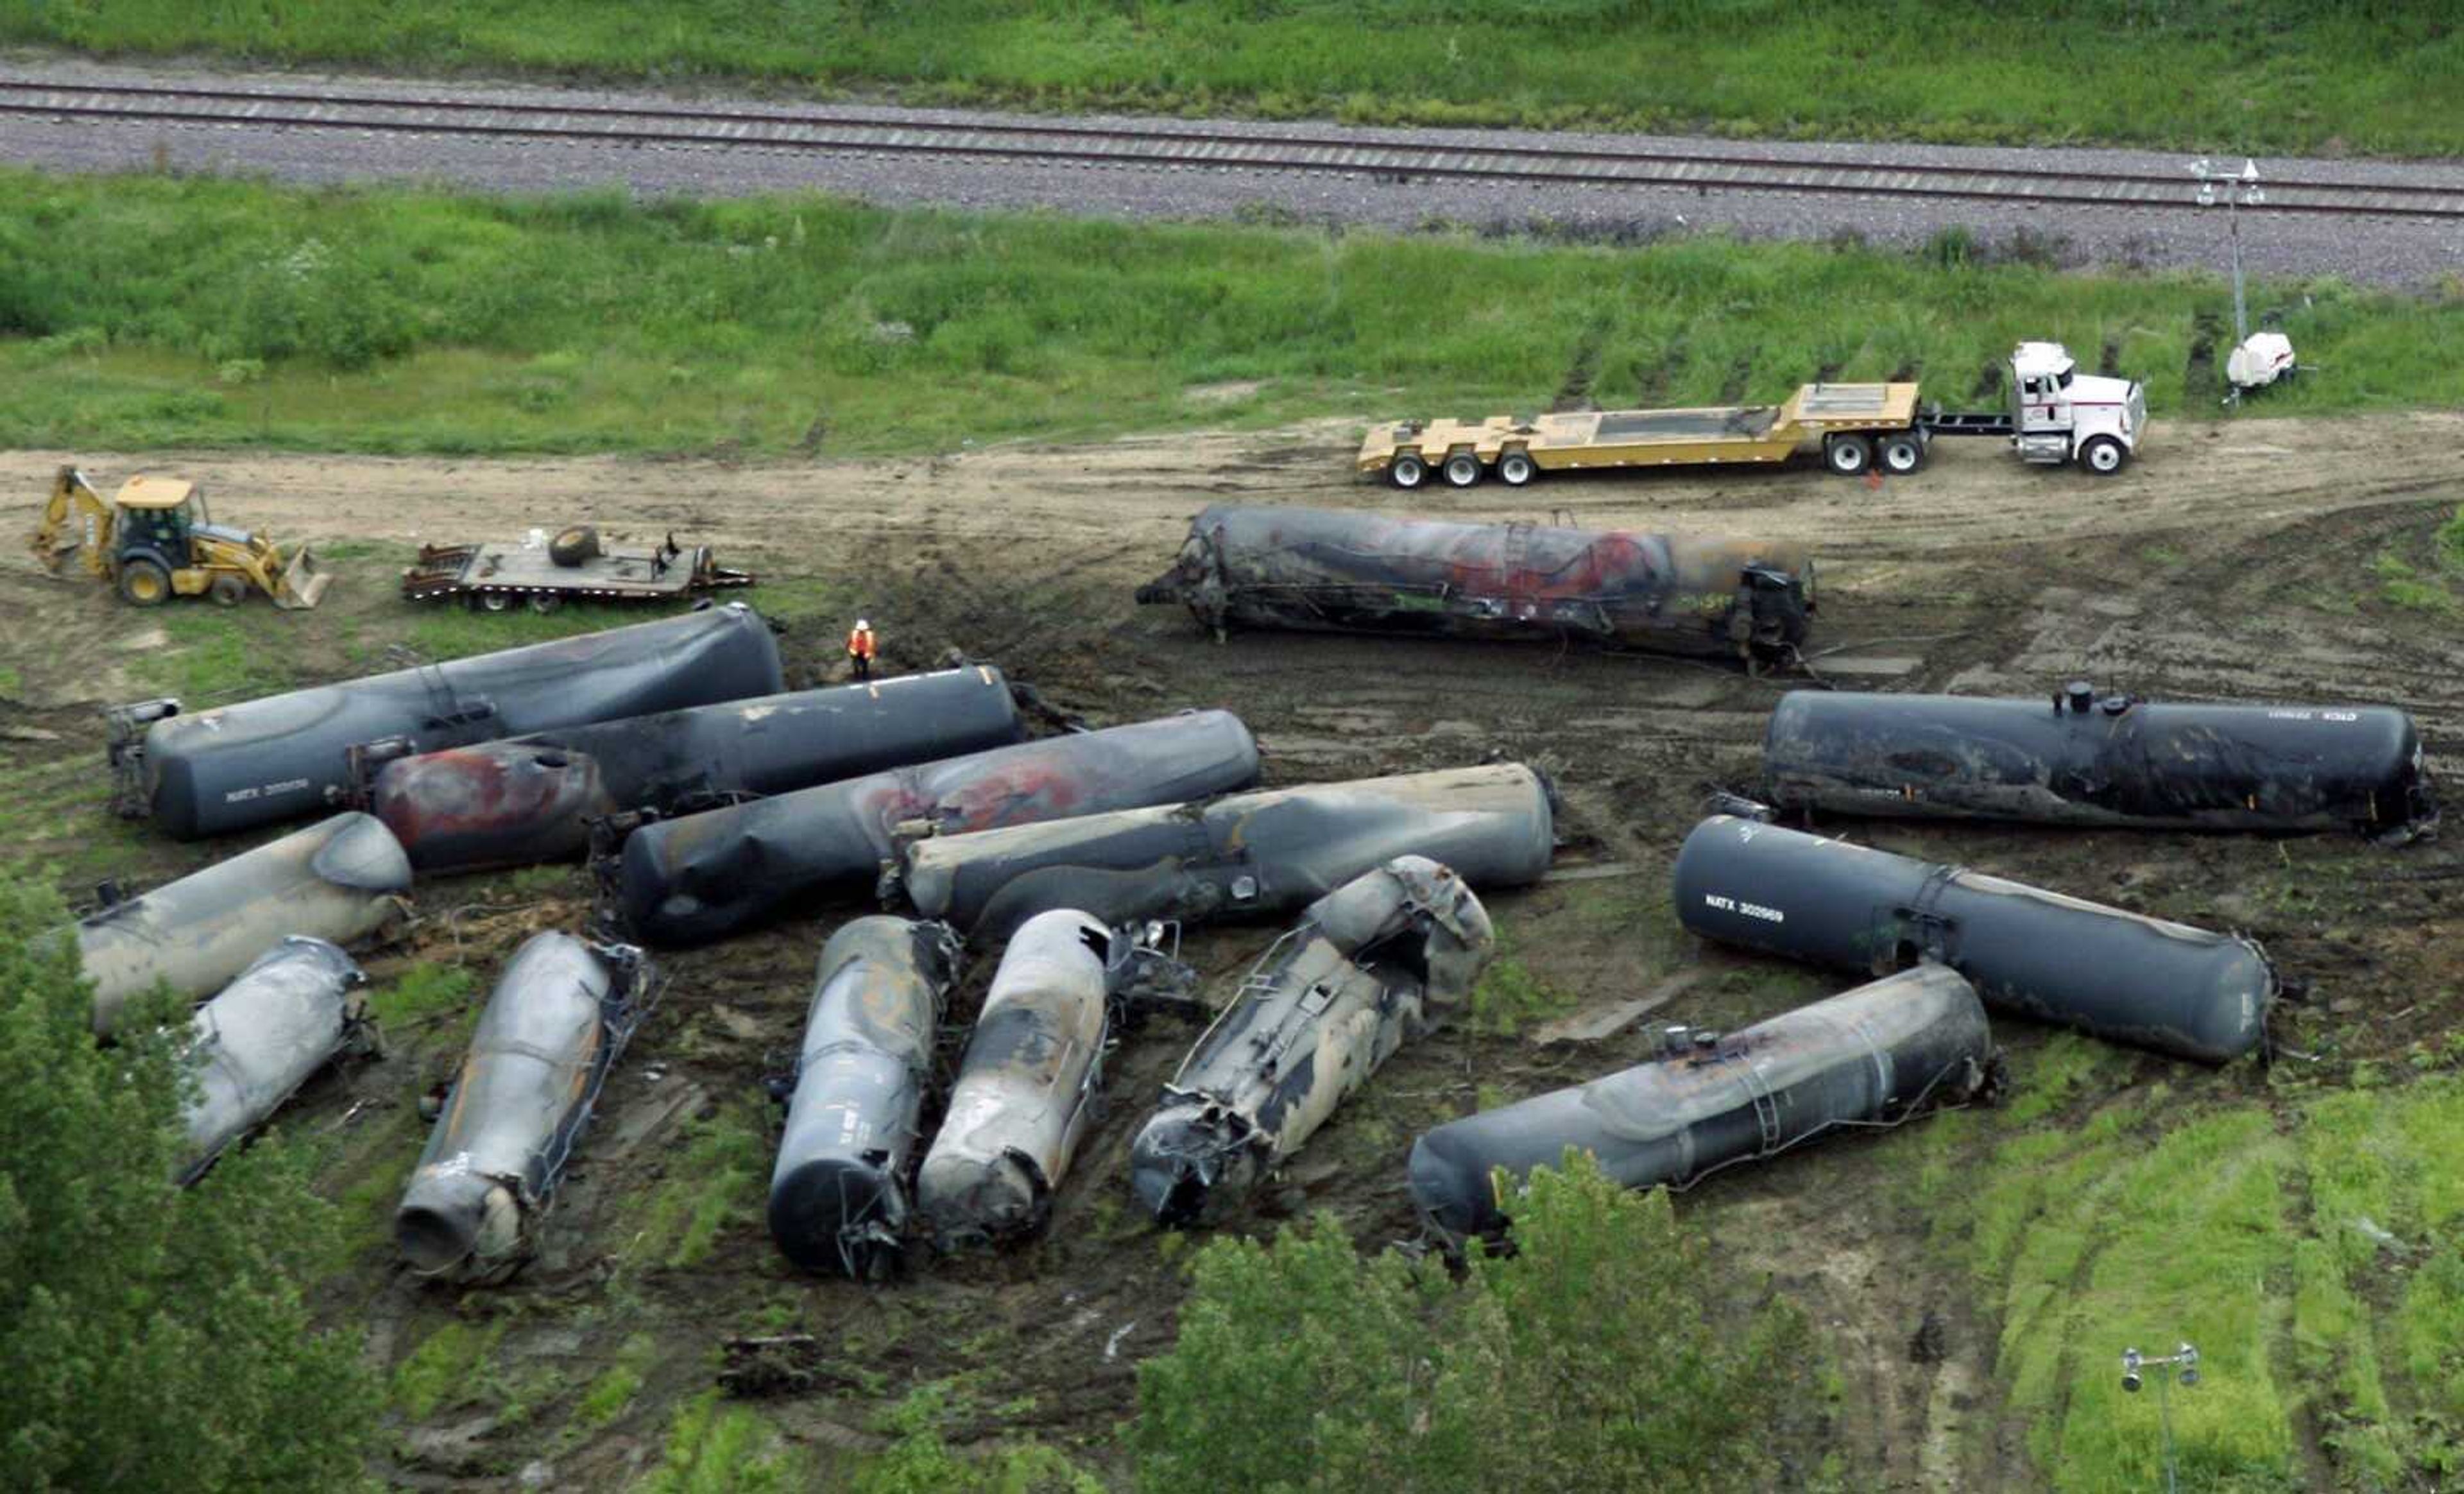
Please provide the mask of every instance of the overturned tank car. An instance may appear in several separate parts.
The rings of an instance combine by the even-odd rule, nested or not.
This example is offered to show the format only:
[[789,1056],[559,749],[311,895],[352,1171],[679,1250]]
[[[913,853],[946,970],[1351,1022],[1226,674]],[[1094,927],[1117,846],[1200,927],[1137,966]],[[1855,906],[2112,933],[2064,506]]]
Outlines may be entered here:
[[1511,1207],[1496,1191],[1495,1173],[1517,1184],[1537,1167],[1557,1165],[1569,1149],[1591,1155],[1604,1175],[1631,1188],[1683,1186],[1730,1165],[1766,1158],[1838,1129],[1892,1125],[1939,1106],[1969,1100],[1989,1083],[1997,1068],[1985,1012],[1969,982],[1945,966],[1927,963],[1725,1036],[1668,1029],[1661,1057],[1636,1067],[1443,1124],[1417,1139],[1407,1163],[1411,1191],[1423,1216],[1450,1241],[1503,1235]]
[[404,1258],[420,1273],[479,1283],[501,1281],[519,1268],[535,1245],[535,1233],[607,1075],[652,998],[652,969],[632,947],[593,945],[552,930],[535,935],[518,949],[503,969],[477,1024],[467,1056],[395,1215],[396,1241]]
[[1486,912],[1460,876],[1427,858],[1406,855],[1325,895],[1264,956],[1184,1061],[1132,1145],[1132,1187],[1140,1206],[1160,1222],[1177,1227],[1212,1218],[1237,1200],[1259,1177],[1300,1148],[1390,1055],[1428,1027],[1428,1006],[1447,1006],[1465,997],[1493,953],[1494,935]]
[[1771,716],[1764,746],[1765,795],[1774,806],[1876,816],[1997,819],[2071,824],[2293,832],[2347,828],[2395,842],[2433,830],[2439,816],[2419,734],[2406,712],[2381,707],[2173,704],[2105,693],[2077,681],[2046,700],[1799,691],[1785,694]]
[[780,692],[784,688],[777,644],[766,622],[737,603],[658,621],[307,689],[185,714],[175,700],[151,701],[109,712],[109,757],[116,783],[114,807],[126,818],[148,818],[177,839],[218,835],[318,812],[351,793],[351,749],[396,738],[415,752]]
[[1001,670],[979,666],[704,706],[538,733],[511,739],[395,758],[375,773],[368,807],[391,827],[422,872],[536,863],[578,856],[590,845],[589,821],[623,815],[666,818],[911,763],[1013,743],[1022,736],[1018,709]]
[[[917,1174],[918,1209],[936,1244],[943,1249],[998,1242],[1040,1229],[1094,1109],[1117,1000],[1157,977],[1153,966],[1171,963],[1141,941],[1076,910],[1054,910],[1029,919],[1009,940],[972,1033],[939,1130]],[[1182,982],[1168,974],[1161,980],[1168,988]]]
[[1721,814],[1700,823],[1682,846],[1673,875],[1679,920],[1701,936],[1837,968],[1880,974],[1929,958],[1953,968],[1972,983],[1987,1004],[2106,1039],[2211,1063],[2225,1063],[2258,1047],[2278,981],[2264,953],[2250,939],[2187,927],[1986,875]]
[[1815,605],[1813,564],[1800,546],[1761,541],[1714,540],[1511,523],[1481,524],[1406,517],[1374,512],[1217,505],[1197,516],[1175,567],[1136,592],[1140,604],[1181,604],[1220,637],[1234,626],[1559,641],[1568,635],[1622,647],[1776,662],[1789,658],[1807,634]]
[[767,1224],[782,1254],[804,1270],[840,1272],[859,1280],[881,1274],[895,1261],[912,1209],[907,1184],[938,1022],[958,967],[957,940],[941,925],[874,914],[845,923],[824,947],[769,1195]]
[[234,980],[259,955],[288,935],[306,935],[346,946],[377,936],[405,916],[412,870],[401,847],[382,824],[366,814],[346,812],[143,893],[121,899],[79,919],[71,932],[94,989],[94,1019],[97,1034],[109,1035],[128,999],[165,981],[177,994],[203,1000]]
[[1210,710],[1099,731],[1047,738],[891,771],[643,826],[599,866],[615,913],[636,936],[662,943],[700,942],[721,936],[807,897],[874,887],[905,835],[982,829],[1172,802],[1244,786],[1258,774],[1257,745],[1238,716]]
[[185,1144],[177,1177],[184,1185],[198,1178],[227,1148],[265,1122],[302,1084],[366,1034],[355,990],[366,978],[347,954],[326,940],[292,935],[264,952],[225,989],[194,1014],[187,1051],[198,1080],[197,1093],[184,1109]]
[[1133,810],[918,841],[905,854],[904,889],[921,913],[946,919],[972,938],[998,939],[1043,910],[1074,907],[1110,925],[1155,917],[1192,922],[1221,916],[1266,915],[1295,909],[1402,855],[1423,856],[1449,866],[1471,886],[1494,889],[1536,883],[1550,866],[1554,839],[1549,786],[1535,770],[1513,762],[1358,780],[1235,794],[1208,802]]

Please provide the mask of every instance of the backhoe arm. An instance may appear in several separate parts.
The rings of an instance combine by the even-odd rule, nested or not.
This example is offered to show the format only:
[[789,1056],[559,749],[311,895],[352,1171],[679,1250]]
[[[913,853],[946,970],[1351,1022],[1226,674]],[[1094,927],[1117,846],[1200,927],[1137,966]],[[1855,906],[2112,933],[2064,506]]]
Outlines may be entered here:
[[77,468],[64,465],[58,469],[40,524],[30,541],[33,551],[46,569],[57,575],[71,552],[78,553],[84,568],[99,579],[107,576],[116,516]]

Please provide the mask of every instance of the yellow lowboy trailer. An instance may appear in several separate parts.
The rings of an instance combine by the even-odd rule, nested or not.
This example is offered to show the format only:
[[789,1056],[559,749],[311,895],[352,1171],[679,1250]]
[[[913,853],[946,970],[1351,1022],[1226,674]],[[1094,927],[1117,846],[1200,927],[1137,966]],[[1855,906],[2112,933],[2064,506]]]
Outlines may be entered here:
[[1905,474],[1923,465],[1931,429],[1919,415],[1917,383],[1807,384],[1782,405],[1548,414],[1527,419],[1501,416],[1479,422],[1438,420],[1374,428],[1364,440],[1356,464],[1362,474],[1384,474],[1397,488],[1419,488],[1433,474],[1454,487],[1470,487],[1490,472],[1510,486],[1522,486],[1543,471],[1781,462],[1803,450],[1817,447],[1831,471],[1856,476],[1878,463],[1887,472]]

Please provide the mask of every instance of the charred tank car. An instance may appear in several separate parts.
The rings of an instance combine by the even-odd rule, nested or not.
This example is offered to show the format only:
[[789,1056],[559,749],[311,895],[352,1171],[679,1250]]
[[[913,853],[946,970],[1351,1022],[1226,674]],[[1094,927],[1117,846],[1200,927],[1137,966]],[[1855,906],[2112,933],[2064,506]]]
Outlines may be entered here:
[[637,950],[623,946],[601,946],[551,930],[526,940],[505,966],[482,1014],[467,1055],[396,1214],[396,1238],[404,1258],[421,1274],[482,1283],[500,1281],[518,1269],[535,1245],[536,1232],[607,1074],[650,1000],[652,975]]
[[1572,636],[1605,645],[1774,662],[1789,659],[1807,635],[1815,604],[1813,565],[1801,547],[1774,542],[1714,540],[1517,524],[1474,524],[1367,512],[1218,505],[1197,516],[1175,567],[1136,593],[1141,604],[1181,604],[1220,637],[1234,626],[1556,641]]
[[204,1173],[224,1150],[265,1122],[302,1084],[363,1035],[356,989],[366,978],[348,955],[323,939],[295,936],[276,942],[194,1015],[187,1051],[198,1080],[197,1091],[183,1112],[187,1138],[178,1180],[188,1183]]
[[2348,828],[2389,841],[2409,840],[2435,828],[2437,808],[2418,732],[2404,711],[2362,706],[2168,704],[2097,692],[2083,681],[2037,700],[1801,691],[1786,694],[1771,715],[1764,747],[1765,796],[1777,807],[1878,816],[1994,819],[2087,825],[2295,832]]
[[912,1207],[907,1185],[937,1025],[957,968],[958,943],[941,925],[873,914],[844,924],[824,947],[769,1196],[768,1222],[774,1240],[786,1257],[803,1269],[865,1278],[878,1274],[895,1260]]
[[1968,871],[1723,814],[1700,823],[1682,846],[1673,875],[1679,920],[1703,937],[1841,969],[1880,974],[1930,957],[1956,970],[1993,1006],[2116,1041],[2211,1063],[2229,1062],[2258,1047],[2277,983],[2272,967],[2257,944]]
[[1491,1181],[1499,1171],[1517,1183],[1537,1167],[1557,1165],[1569,1149],[1591,1154],[1604,1174],[1629,1187],[1683,1186],[1724,1167],[1770,1156],[1840,1128],[1892,1124],[1936,1106],[1967,1100],[1987,1084],[1994,1063],[1986,1014],[1969,983],[1946,967],[1927,963],[1726,1036],[1670,1031],[1661,1057],[1633,1068],[1444,1124],[1418,1138],[1407,1164],[1411,1189],[1420,1212],[1449,1241],[1502,1236],[1512,1207]]
[[1228,1208],[1263,1175],[1292,1153],[1404,1043],[1427,1030],[1429,1006],[1446,1007],[1465,998],[1493,953],[1494,935],[1486,912],[1459,876],[1425,857],[1401,857],[1325,895],[1264,956],[1162,1091],[1161,1103],[1132,1143],[1132,1187],[1141,1208],[1167,1226],[1199,1222]]
[[501,741],[400,758],[384,764],[374,780],[369,807],[393,830],[421,872],[537,863],[579,856],[590,844],[589,821],[619,815],[667,818],[887,769],[1016,742],[1022,734],[1017,708],[1001,671],[979,666],[680,710],[550,731]]
[[907,850],[906,890],[921,913],[947,919],[972,938],[997,939],[1045,909],[1075,908],[1109,925],[1156,917],[1185,922],[1288,912],[1402,855],[1422,856],[1447,865],[1474,888],[1496,889],[1535,883],[1550,867],[1554,838],[1549,787],[1537,773],[1522,764],[1503,763],[1361,780],[1242,793],[1198,803],[1126,811],[919,841]]
[[1230,713],[1209,710],[1094,732],[1047,738],[817,787],[644,826],[601,868],[619,917],[637,936],[662,943],[702,942],[749,926],[804,898],[874,889],[904,836],[969,831],[1174,802],[1248,785],[1258,774],[1257,746],[1244,725]]
[[351,750],[396,737],[417,752],[708,703],[778,693],[784,688],[777,644],[766,622],[737,603],[653,622],[303,690],[186,714],[174,700],[148,702],[112,712],[109,755],[117,784],[115,807],[129,818],[149,818],[165,832],[182,840],[222,834],[319,812],[352,791]]

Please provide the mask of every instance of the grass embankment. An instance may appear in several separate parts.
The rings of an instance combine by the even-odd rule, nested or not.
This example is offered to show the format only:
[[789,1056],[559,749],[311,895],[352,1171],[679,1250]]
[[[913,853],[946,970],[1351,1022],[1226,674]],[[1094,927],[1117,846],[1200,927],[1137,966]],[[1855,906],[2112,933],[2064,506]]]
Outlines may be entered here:
[[1709,130],[1735,136],[1831,136],[1951,142],[2099,141],[2240,150],[2338,150],[2430,154],[2464,151],[2464,122],[2449,105],[2451,78],[2464,75],[2464,31],[2443,4],[2321,7],[2292,0],[2083,0],[2052,16],[2007,5],[1953,7],[1818,0],[1557,0],[1515,5],[1445,0],[1188,0],[1173,5],[1043,0],[897,6],[875,0],[743,0],[718,7],[689,0],[451,0],[408,7],[377,0],[323,0],[314,7],[201,6],[182,0],[82,0],[0,13],[0,38],[111,54],[213,54],[281,63],[347,63],[373,68],[516,70],[670,81],[739,77],[803,90],[892,89],[915,101],[1316,117],[1379,123]]
[[[2146,1083],[2127,1052],[2063,1036],[2024,1065],[2013,1105],[1931,1121],[1912,1143],[1915,1199],[1933,1216],[1940,1246],[1973,1282],[1999,1329],[1995,1376],[2008,1388],[2003,1419],[2060,1490],[2158,1486],[2160,1436],[2154,1386],[2133,1397],[2120,1384],[2123,1349],[2164,1354],[2188,1340],[2201,1351],[2203,1382],[2169,1395],[2184,1486],[2214,1489],[2405,1488],[2464,1467],[2464,1256],[2455,1241],[2464,1195],[2451,1161],[2464,1139],[2464,1077],[2440,1071],[2400,1088],[2317,1089],[2278,1076],[2279,1105],[2202,1106],[2195,1084]],[[2459,1055],[2420,1053],[2423,1066],[2448,1067]]]
[[[1266,424],[1320,412],[1468,410],[1776,399],[1802,380],[1926,375],[1932,395],[1953,404],[1997,397],[2000,360],[2020,337],[2059,337],[2082,357],[2145,378],[2153,409],[2212,408],[2226,295],[2203,277],[2057,275],[1975,256],[1692,240],[1631,249],[1223,227],[1166,227],[871,209],[817,198],[640,205],[605,195],[525,202],[406,190],[312,190],[156,176],[68,181],[0,171],[0,442],[84,449],[241,444],[384,451],[914,452],[1016,436],[1073,437],[1204,423]],[[2286,306],[2297,345],[2334,373],[2266,396],[2271,413],[2464,402],[2464,297],[2401,297],[2323,280],[2260,289],[2258,307]]]

